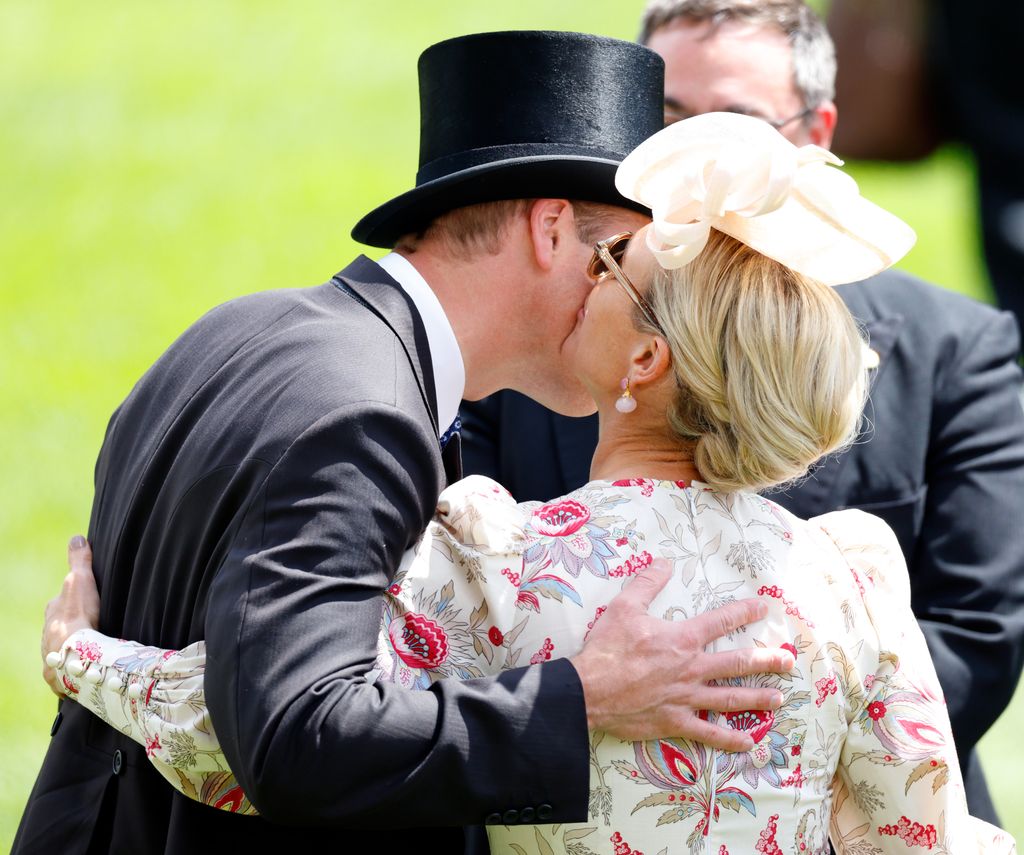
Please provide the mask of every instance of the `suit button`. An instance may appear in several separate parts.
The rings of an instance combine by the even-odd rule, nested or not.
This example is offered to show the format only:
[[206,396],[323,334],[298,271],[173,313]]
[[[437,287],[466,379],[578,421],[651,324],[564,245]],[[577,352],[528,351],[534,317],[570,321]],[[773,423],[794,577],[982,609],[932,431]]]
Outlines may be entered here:
[[519,819],[519,811],[513,809],[509,809],[504,814],[502,818],[503,824],[508,825],[513,825],[518,823]]
[[526,807],[520,811],[520,822],[526,824],[534,822],[537,813],[533,807]]
[[114,775],[120,775],[123,769],[124,763],[123,755],[120,749],[118,749],[113,753],[112,762],[112,770]]
[[538,821],[545,822],[551,818],[553,810],[552,806],[549,804],[540,804],[536,810],[536,817]]
[[488,815],[485,819],[485,825],[498,825],[502,823],[502,815],[496,812]]
[[63,712],[58,712],[52,724],[50,732],[51,737],[55,736],[62,723],[63,719]]

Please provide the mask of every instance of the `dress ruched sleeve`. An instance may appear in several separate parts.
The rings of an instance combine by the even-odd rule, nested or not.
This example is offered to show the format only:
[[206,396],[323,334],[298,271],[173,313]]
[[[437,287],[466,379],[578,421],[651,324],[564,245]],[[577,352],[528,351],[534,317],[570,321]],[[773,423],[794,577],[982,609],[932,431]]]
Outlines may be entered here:
[[67,639],[62,648],[57,672],[66,694],[120,732],[145,747],[149,761],[177,790],[190,798],[224,810],[249,815],[257,813],[230,771],[211,723],[204,690],[206,655],[205,643],[201,641],[177,651],[145,646],[135,642],[110,638],[94,630],[80,630]]
[[945,701],[923,634],[911,612],[909,579],[901,549],[891,529],[880,519],[859,511],[842,511],[812,519],[841,550],[859,593],[870,630],[860,628],[859,649],[847,644],[849,655],[839,658],[845,672],[837,675],[849,702],[846,708],[848,729],[833,785],[833,807],[830,836],[837,853],[930,851],[948,853],[1015,853],[1013,838],[997,828],[969,815]]

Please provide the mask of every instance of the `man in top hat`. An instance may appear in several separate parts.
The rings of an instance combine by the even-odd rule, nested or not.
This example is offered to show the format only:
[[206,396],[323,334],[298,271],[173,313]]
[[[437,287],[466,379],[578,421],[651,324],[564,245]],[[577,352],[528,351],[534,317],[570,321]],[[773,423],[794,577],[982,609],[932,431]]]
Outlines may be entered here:
[[[430,47],[420,59],[422,138],[417,188],[367,214],[352,234],[369,245],[399,248],[376,264],[362,256],[321,287],[251,295],[214,309],[184,333],[143,377],[110,421],[98,464],[90,534],[102,596],[100,630],[174,648],[205,637],[208,651],[207,696],[213,724],[244,792],[210,785],[200,800],[223,807],[251,799],[263,817],[240,817],[181,797],[151,768],[142,749],[74,703],[64,703],[14,845],[15,853],[172,852],[239,850],[351,851],[420,845],[420,826],[579,820],[587,815],[589,725],[637,736],[686,734],[727,747],[743,747],[750,737],[700,721],[693,708],[765,708],[775,704],[771,691],[706,686],[713,666],[736,675],[780,668],[788,653],[749,651],[705,656],[705,642],[759,615],[750,603],[682,624],[654,622],[643,644],[634,623],[668,573],[658,570],[640,576],[608,610],[580,656],[467,682],[441,681],[425,692],[369,683],[384,592],[401,557],[427,524],[442,486],[458,474],[458,439],[449,432],[459,401],[510,385],[570,414],[593,407],[561,362],[560,350],[590,285],[584,271],[594,240],[646,221],[613,187],[617,162],[661,124],[662,62],[649,50],[625,42],[567,33],[501,33],[459,38]],[[446,853],[462,847],[462,831],[432,831],[430,841]],[[631,672],[600,668],[630,652]]]
[[[839,286],[837,291],[866,330],[875,361],[864,436],[843,454],[824,460],[813,476],[770,497],[799,516],[808,517],[847,507],[859,507],[884,519],[898,536],[910,571],[913,602],[946,694],[972,815],[997,822],[974,747],[1011,700],[1024,660],[1024,532],[1018,512],[1024,497],[1024,414],[1020,405],[1019,335],[1012,316],[891,269],[865,282]],[[711,111],[739,111],[766,118],[794,143],[829,147],[838,114],[832,97],[836,66],[831,40],[820,19],[802,0],[650,0],[644,15],[641,40],[666,60],[665,121]],[[463,406],[465,471],[487,474],[502,482],[519,501],[563,495],[586,481],[597,436],[596,418],[565,418],[511,391]]]

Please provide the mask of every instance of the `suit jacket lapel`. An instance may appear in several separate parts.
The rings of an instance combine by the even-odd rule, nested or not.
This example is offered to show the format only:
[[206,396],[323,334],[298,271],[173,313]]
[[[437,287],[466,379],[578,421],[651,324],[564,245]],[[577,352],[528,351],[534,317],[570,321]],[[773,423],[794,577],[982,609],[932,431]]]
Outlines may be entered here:
[[331,280],[335,285],[375,314],[394,331],[404,349],[429,412],[435,435],[439,435],[436,392],[432,362],[425,327],[411,299],[396,281],[376,264],[364,256],[360,256]]

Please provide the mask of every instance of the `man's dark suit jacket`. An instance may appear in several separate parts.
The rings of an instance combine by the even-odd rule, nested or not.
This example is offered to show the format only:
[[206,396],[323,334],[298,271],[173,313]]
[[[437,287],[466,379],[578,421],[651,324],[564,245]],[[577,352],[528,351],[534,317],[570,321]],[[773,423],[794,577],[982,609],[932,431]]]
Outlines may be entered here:
[[[446,479],[437,434],[432,370],[423,326],[408,297],[378,266],[362,257],[322,287],[252,295],[216,308],[190,328],[142,378],[111,420],[98,463],[90,536],[102,595],[101,632],[174,649],[205,637],[208,647],[206,686],[211,717],[230,764],[262,818],[232,815],[182,797],[149,766],[144,750],[74,703],[65,701],[14,845],[14,853],[193,853],[211,851],[340,852],[421,847],[427,839],[438,852],[460,851],[463,826],[526,809],[553,822],[580,819],[587,812],[588,748],[583,694],[573,667],[565,660],[472,682],[445,681],[422,693],[364,681],[374,662],[383,593],[402,555],[426,526]],[[425,835],[411,826],[447,826]]]
[[[881,361],[872,381],[866,432],[850,450],[824,461],[808,479],[770,497],[804,519],[841,508],[860,508],[881,517],[895,530],[909,565],[914,610],[926,635],[946,696],[973,814],[993,820],[995,816],[973,748],[1009,703],[1021,670],[1024,647],[1024,418],[1020,401],[1019,334],[1011,316],[891,270],[868,281],[837,288],[853,315],[862,322]],[[548,499],[564,494],[586,482],[597,435],[596,417],[574,419],[558,416],[516,393],[504,392],[477,403],[463,403],[463,456],[465,472],[487,474],[504,484],[518,500]]]

